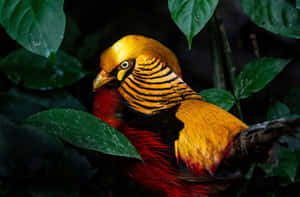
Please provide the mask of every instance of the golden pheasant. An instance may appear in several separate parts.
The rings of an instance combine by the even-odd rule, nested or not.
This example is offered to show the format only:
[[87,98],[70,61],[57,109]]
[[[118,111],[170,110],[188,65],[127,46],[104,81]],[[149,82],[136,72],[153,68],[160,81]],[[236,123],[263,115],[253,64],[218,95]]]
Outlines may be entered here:
[[[126,169],[130,176],[147,188],[158,193],[173,197],[188,196],[207,196],[215,191],[206,183],[217,179],[219,165],[226,166],[225,160],[242,163],[231,158],[237,153],[231,147],[239,142],[237,137],[240,131],[247,129],[247,125],[231,114],[216,106],[205,101],[182,80],[180,68],[176,57],[173,52],[156,40],[138,35],[128,35],[118,41],[102,53],[100,60],[101,71],[94,81],[93,87],[97,92],[94,104],[94,114],[122,132],[136,147],[145,162],[135,161]],[[279,138],[276,136],[271,139]]]

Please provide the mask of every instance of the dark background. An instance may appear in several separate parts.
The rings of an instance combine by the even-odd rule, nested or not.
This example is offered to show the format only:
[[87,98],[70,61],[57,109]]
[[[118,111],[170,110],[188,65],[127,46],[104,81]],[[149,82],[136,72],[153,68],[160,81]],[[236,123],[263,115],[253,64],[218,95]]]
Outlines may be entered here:
[[[183,79],[197,91],[213,87],[212,76],[212,66],[210,56],[209,34],[206,27],[193,39],[192,49],[188,50],[188,45],[184,35],[172,20],[168,8],[167,1],[158,0],[144,1],[115,1],[109,0],[105,1],[95,0],[84,1],[76,0],[65,0],[65,11],[67,16],[68,24],[62,49],[66,49],[71,54],[79,59],[86,69],[92,73],[78,83],[66,88],[76,97],[80,99],[81,103],[91,111],[93,99],[92,86],[92,81],[98,70],[99,56],[101,52],[123,36],[130,34],[140,34],[154,38],[160,41],[172,50],[178,56],[183,72]],[[275,35],[260,28],[250,21],[242,11],[237,0],[223,0],[219,3],[233,53],[233,61],[239,71],[242,66],[255,58],[252,42],[249,35],[255,33],[261,56],[287,58],[292,58],[293,60],[282,73],[263,90],[247,99],[241,102],[246,123],[250,124],[265,121],[268,107],[272,101],[281,100],[288,93],[289,89],[299,84],[300,72],[299,64],[300,44],[299,40],[286,38],[281,36]],[[152,196],[119,172],[117,165],[113,168],[110,160],[103,159],[99,161],[103,167],[99,171],[85,192],[92,195],[95,190],[98,196]],[[4,57],[10,52],[20,46],[5,33],[4,29],[0,27],[0,57]],[[0,73],[0,90],[5,90],[12,84]],[[69,38],[73,42],[67,42]]]

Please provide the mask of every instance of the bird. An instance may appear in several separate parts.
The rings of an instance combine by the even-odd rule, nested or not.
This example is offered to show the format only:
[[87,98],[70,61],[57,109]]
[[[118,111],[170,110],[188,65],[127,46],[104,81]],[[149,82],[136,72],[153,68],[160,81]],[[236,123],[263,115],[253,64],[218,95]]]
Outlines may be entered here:
[[[175,54],[168,48],[157,40],[140,35],[127,35],[117,41],[100,55],[100,70],[93,83],[93,90],[96,92],[93,109],[95,115],[121,132],[130,140],[144,161],[132,161],[126,168],[127,174],[146,188],[160,195],[171,197],[206,196],[217,196],[218,192],[224,188],[234,180],[238,179],[252,160],[260,160],[268,155],[273,143],[281,136],[292,133],[295,129],[282,129],[287,125],[295,123],[285,122],[270,122],[262,127],[250,128],[242,121],[230,113],[213,104],[207,102],[183,80],[179,62]],[[279,129],[283,132],[268,132]]]

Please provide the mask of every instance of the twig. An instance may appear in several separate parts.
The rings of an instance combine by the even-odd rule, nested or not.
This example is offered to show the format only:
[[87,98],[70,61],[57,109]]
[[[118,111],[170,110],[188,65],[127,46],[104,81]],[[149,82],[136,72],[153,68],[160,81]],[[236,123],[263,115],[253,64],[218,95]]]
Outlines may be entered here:
[[260,53],[257,40],[256,35],[257,34],[251,33],[250,36],[249,36],[252,41],[252,44],[254,52],[255,57],[258,58],[260,57]]
[[232,91],[233,89],[234,83],[236,76],[235,71],[236,73],[236,68],[232,60],[232,52],[228,38],[225,26],[221,17],[220,11],[219,8],[218,8],[215,13],[216,21],[219,28],[220,37],[221,39],[221,43],[224,53],[225,64],[227,69],[229,73],[230,84]]
[[[229,89],[234,90],[234,84],[236,76],[236,68],[232,60],[232,53],[229,41],[228,40],[226,29],[221,16],[219,8],[217,8],[216,11],[209,24],[209,28],[211,44],[212,58],[212,62],[214,66],[214,85],[218,88],[222,88],[226,89],[226,84],[225,80],[224,67],[228,70],[230,85]],[[243,115],[241,107],[239,100],[236,100],[236,107],[239,118],[243,121]]]
[[211,60],[213,65],[213,77],[214,87],[217,88],[221,88],[226,89],[225,77],[223,65],[224,64],[222,55],[222,51],[220,45],[220,39],[218,33],[218,27],[216,21],[215,16],[213,16],[208,24],[208,29],[210,37]]
[[[289,120],[281,118],[276,120],[263,122],[252,126],[242,131],[235,136],[234,141],[230,145],[227,150],[227,156],[226,160],[230,163],[237,163],[241,161],[250,160],[254,161],[263,158],[264,160],[264,153],[270,149],[275,141],[279,139],[282,136],[293,134],[298,130],[295,129],[300,127],[300,118],[295,119],[293,120]],[[262,157],[258,157],[260,153]]]

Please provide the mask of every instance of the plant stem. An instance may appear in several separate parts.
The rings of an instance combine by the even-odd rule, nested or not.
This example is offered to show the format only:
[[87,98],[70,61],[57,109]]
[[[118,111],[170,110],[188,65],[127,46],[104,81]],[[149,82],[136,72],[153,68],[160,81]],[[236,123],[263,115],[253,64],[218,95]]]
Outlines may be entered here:
[[239,116],[239,117],[242,121],[244,119],[241,107],[240,100],[239,99],[235,99],[236,106],[237,112]]
[[214,87],[217,88],[221,88],[226,89],[225,77],[224,72],[223,63],[222,52],[220,46],[220,39],[218,35],[218,29],[216,21],[215,16],[213,16],[208,24],[208,29],[210,37],[211,60],[213,65],[213,79]]
[[[220,12],[219,7],[218,7],[208,26],[209,28],[211,47],[212,60],[214,71],[214,86],[217,88],[222,88],[226,89],[226,84],[224,70],[225,65],[228,72],[229,76],[230,88],[228,89],[234,90],[234,84],[236,76],[236,68],[232,60],[232,53],[225,26],[222,19]],[[239,99],[236,99],[236,107],[239,118],[243,121],[243,115]]]
[[232,60],[232,52],[228,38],[225,26],[221,17],[220,11],[219,8],[217,8],[215,14],[216,22],[219,28],[219,31],[221,42],[222,47],[224,54],[225,65],[229,73],[230,84],[230,88],[233,90],[235,79],[236,78],[235,76],[236,68]]
[[249,34],[251,35],[249,36],[252,41],[252,44],[254,52],[255,57],[258,58],[260,57],[260,53],[257,40],[256,35],[257,34],[251,33],[253,34]]

